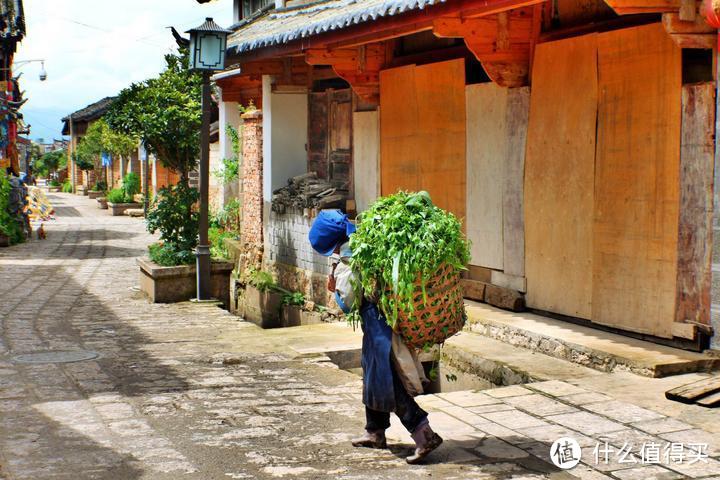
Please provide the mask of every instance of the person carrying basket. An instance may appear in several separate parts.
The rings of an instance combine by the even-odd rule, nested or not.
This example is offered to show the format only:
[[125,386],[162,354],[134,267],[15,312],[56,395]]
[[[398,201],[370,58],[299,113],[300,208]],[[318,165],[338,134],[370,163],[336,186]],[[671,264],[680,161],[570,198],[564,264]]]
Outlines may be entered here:
[[339,307],[348,315],[358,301],[363,333],[362,356],[363,380],[363,401],[366,413],[365,435],[351,441],[353,446],[382,449],[387,448],[385,431],[390,425],[390,413],[395,412],[416,443],[414,453],[405,460],[410,464],[418,464],[442,444],[443,440],[430,426],[427,413],[416,402],[413,397],[423,393],[423,384],[429,383],[414,349],[409,348],[388,324],[377,304],[376,292],[356,292],[354,273],[349,265],[352,254],[349,243],[350,236],[355,232],[355,226],[340,210],[324,210],[319,213],[310,230],[309,239],[314,250],[325,257],[334,256],[333,270],[328,279],[328,289],[332,292]]

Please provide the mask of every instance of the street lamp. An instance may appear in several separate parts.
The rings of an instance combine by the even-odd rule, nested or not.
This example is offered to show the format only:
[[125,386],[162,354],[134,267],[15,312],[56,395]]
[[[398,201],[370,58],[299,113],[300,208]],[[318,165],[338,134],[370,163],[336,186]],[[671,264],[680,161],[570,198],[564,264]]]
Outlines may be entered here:
[[190,35],[190,68],[197,71],[201,71],[203,75],[202,92],[202,116],[200,160],[200,207],[199,240],[196,251],[197,279],[197,301],[211,301],[210,283],[211,277],[210,248],[208,239],[209,213],[209,145],[211,110],[211,104],[210,77],[212,72],[224,69],[227,38],[231,31],[224,29],[215,23],[212,18],[207,18],[204,24],[188,31]]

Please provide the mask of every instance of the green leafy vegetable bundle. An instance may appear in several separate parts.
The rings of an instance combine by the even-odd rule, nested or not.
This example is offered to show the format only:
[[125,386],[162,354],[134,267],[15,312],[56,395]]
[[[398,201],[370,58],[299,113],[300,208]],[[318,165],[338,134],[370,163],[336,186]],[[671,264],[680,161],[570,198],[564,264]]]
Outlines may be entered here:
[[[469,245],[463,234],[460,221],[452,214],[434,205],[426,192],[412,193],[400,192],[379,200],[361,215],[357,231],[351,237],[352,260],[351,267],[358,273],[363,292],[377,292],[379,306],[387,318],[388,324],[396,330],[398,319],[418,323],[409,329],[420,330],[421,324],[439,321],[427,312],[419,316],[415,312],[433,306],[436,312],[444,306],[439,303],[448,303],[448,308],[462,308],[461,295],[458,307],[457,295],[451,296],[434,295],[430,290],[442,288],[441,283],[446,279],[437,277],[453,275],[463,269],[469,260]],[[457,282],[459,290],[459,274]]]

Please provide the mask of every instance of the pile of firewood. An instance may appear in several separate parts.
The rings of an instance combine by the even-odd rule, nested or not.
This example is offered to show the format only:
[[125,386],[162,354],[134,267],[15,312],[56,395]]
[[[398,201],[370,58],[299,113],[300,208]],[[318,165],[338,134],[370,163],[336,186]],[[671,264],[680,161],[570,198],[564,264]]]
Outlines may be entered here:
[[331,208],[344,208],[347,197],[346,191],[340,190],[327,180],[319,178],[315,172],[311,172],[288,179],[288,185],[274,191],[272,201],[272,210],[277,213],[284,213],[290,209],[314,209],[319,210]]

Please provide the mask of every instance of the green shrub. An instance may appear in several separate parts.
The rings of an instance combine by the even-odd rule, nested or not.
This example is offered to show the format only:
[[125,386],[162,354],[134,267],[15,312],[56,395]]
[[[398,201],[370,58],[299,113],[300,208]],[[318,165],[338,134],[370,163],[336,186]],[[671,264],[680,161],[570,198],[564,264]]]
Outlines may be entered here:
[[209,228],[208,233],[209,240],[211,247],[211,254],[212,258],[221,259],[229,259],[229,252],[225,245],[224,240],[228,238],[233,238],[234,234],[231,232],[215,226]]
[[81,170],[87,171],[92,170],[96,167],[92,158],[92,157],[85,155],[81,155],[76,153],[72,156],[77,167]]
[[60,187],[61,185],[61,184],[58,180],[54,179],[53,179],[49,181],[49,186],[54,187]]
[[0,232],[10,238],[11,244],[22,243],[25,239],[22,223],[16,216],[10,213],[10,196],[12,188],[9,180],[4,172],[0,172]]
[[176,265],[191,263],[187,260],[194,258],[194,250],[197,244],[199,228],[199,215],[194,206],[198,200],[199,194],[197,190],[191,187],[185,182],[181,182],[175,186],[163,188],[159,190],[157,198],[147,216],[147,228],[150,233],[160,232],[163,254],[167,257],[173,257]]
[[97,192],[103,192],[107,190],[107,183],[104,181],[99,181],[92,187],[92,191]]
[[62,186],[62,192],[65,193],[72,193],[73,191],[73,187],[72,182],[68,179],[67,181],[66,179]]
[[126,198],[130,202],[132,202],[135,195],[140,192],[140,179],[138,175],[131,172],[126,175],[123,179],[122,184],[122,189],[124,193]]
[[240,232],[240,221],[241,203],[237,198],[233,198],[224,208],[212,216],[210,224],[212,225],[231,232],[236,235]]
[[126,201],[125,192],[120,188],[116,188],[111,190],[107,193],[106,198],[107,202],[117,204],[125,203]]
[[185,250],[179,250],[175,244],[159,242],[149,246],[149,258],[155,263],[162,266],[175,266],[195,263],[196,258],[194,252]]
[[265,292],[271,290],[275,290],[277,287],[271,274],[265,271],[259,270],[252,270],[249,274],[249,283],[260,291]]
[[281,302],[282,305],[303,306],[306,300],[304,295],[300,292],[293,292],[291,293],[286,293],[282,295]]

